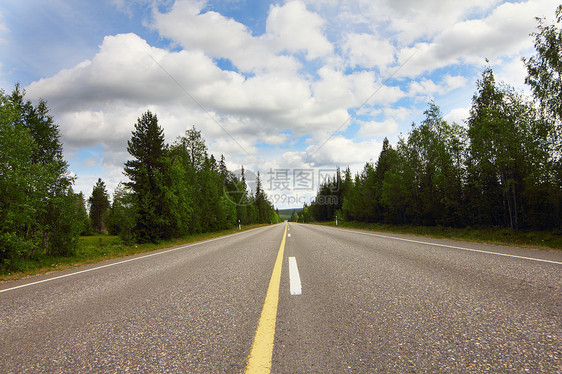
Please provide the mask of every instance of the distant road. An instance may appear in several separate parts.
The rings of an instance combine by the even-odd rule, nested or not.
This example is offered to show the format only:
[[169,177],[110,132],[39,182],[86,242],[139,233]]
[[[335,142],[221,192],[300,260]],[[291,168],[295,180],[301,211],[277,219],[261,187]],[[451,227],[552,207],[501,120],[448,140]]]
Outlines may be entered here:
[[276,286],[274,266],[279,253],[281,269],[273,321],[275,329],[270,360],[271,372],[368,372],[512,372],[549,373],[562,372],[562,253],[387,234],[379,234],[290,223],[283,243],[286,224],[275,225],[200,243],[36,277],[0,285],[0,372],[111,372],[244,372],[250,355],[256,355],[254,338],[264,319],[261,312],[273,306],[264,300]]

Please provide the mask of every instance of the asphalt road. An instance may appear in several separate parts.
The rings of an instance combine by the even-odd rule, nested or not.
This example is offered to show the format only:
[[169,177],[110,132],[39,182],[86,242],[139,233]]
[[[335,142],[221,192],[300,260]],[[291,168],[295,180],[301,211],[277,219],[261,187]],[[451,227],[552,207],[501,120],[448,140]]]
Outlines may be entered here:
[[[271,372],[366,372],[424,373],[429,372],[510,372],[551,373],[562,372],[562,253],[531,250],[385,234],[360,233],[322,226],[290,224],[284,247],[271,366]],[[254,230],[198,244],[27,279],[0,285],[0,373],[39,372],[244,372],[286,225],[282,224]],[[290,288],[289,262],[296,262],[303,294],[291,295]]]

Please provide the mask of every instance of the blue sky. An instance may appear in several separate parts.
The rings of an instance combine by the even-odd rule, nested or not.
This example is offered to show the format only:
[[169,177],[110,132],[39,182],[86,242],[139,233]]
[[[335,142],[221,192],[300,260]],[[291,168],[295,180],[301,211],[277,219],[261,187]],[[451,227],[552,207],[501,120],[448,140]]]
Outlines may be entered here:
[[[395,144],[401,134],[407,134],[413,122],[419,123],[430,99],[435,101],[447,120],[462,123],[467,116],[476,83],[488,57],[498,79],[525,91],[525,71],[520,59],[533,53],[531,33],[536,29],[535,16],[552,18],[558,1],[544,0],[515,1],[465,0],[446,2],[439,0],[376,0],[367,2],[324,0],[267,1],[139,0],[73,1],[7,0],[0,3],[0,87],[9,92],[17,81],[26,89],[29,100],[46,99],[60,129],[70,170],[76,174],[76,189],[88,196],[97,178],[102,178],[111,191],[124,177],[121,170],[128,157],[125,147],[137,118],[148,109],[156,113],[170,143],[194,124],[203,134],[213,155],[224,154],[230,169],[245,168],[266,174],[272,170],[323,170],[349,167],[357,173],[367,161],[376,161],[385,137]],[[297,190],[268,191],[270,195],[296,196]],[[298,191],[299,202],[308,201],[315,191]],[[279,208],[288,206],[282,201],[274,201]]]

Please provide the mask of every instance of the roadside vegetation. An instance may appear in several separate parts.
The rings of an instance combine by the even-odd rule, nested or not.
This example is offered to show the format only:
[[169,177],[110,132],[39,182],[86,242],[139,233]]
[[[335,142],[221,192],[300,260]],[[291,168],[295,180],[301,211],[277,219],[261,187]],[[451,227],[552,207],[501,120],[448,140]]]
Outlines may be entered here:
[[[122,241],[118,235],[96,234],[88,236],[81,236],[78,240],[74,254],[70,256],[50,256],[44,255],[33,259],[21,258],[14,263],[14,270],[5,270],[0,273],[0,282],[15,280],[34,275],[52,272],[117,258],[125,257],[171,247],[193,243],[231,234],[239,232],[238,228],[191,235],[183,238],[165,240],[158,243],[127,244]],[[241,227],[241,231],[245,231],[259,227],[266,224],[255,224]]]
[[[475,242],[540,249],[545,250],[562,250],[562,233],[550,231],[515,231],[508,228],[499,229],[489,228],[474,228],[470,227],[458,228],[439,226],[395,225],[378,223],[356,222],[347,222],[338,220],[337,227],[372,231],[387,233],[404,234],[422,236],[436,238]],[[336,226],[335,221],[321,222],[322,225]]]

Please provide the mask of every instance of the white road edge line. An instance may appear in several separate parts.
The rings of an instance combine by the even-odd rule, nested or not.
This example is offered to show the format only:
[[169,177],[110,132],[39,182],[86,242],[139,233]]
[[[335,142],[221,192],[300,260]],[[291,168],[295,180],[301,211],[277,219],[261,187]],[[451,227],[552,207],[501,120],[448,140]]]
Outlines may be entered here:
[[301,282],[297,265],[296,258],[294,257],[290,257],[288,258],[289,262],[289,266],[290,286],[290,294],[293,295],[301,295],[302,293],[302,289]]
[[85,273],[97,270],[122,264],[147,258],[192,247],[224,239],[246,233],[256,230],[261,228],[257,228],[246,231],[219,237],[174,248],[129,259],[92,268],[51,278],[46,279],[9,288],[0,290],[0,293],[2,293],[43,283],[76,275]]
[[454,246],[442,244],[434,243],[394,237],[378,234],[369,233],[353,230],[342,229],[338,228],[338,230],[354,233],[370,236],[372,236],[395,240],[427,245],[432,246],[442,247],[475,252],[488,254],[529,260],[541,262],[551,263],[555,264],[562,265],[562,262],[557,261],[521,256],[508,254],[481,250],[463,247]]

